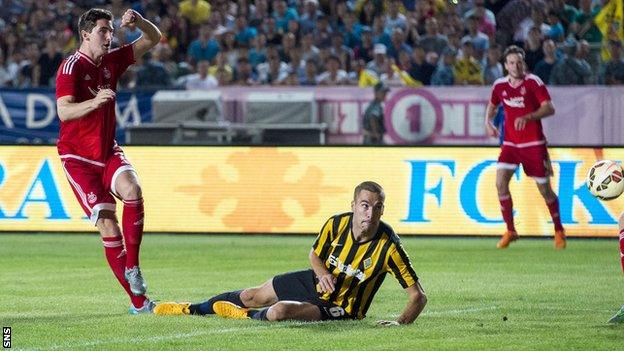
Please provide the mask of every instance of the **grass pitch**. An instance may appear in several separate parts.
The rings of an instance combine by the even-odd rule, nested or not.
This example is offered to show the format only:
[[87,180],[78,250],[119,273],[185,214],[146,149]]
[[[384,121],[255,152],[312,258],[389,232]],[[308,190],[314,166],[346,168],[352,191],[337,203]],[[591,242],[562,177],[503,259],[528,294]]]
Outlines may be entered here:
[[[224,320],[217,317],[178,316],[164,317],[152,315],[131,316],[127,314],[128,300],[107,266],[99,237],[94,235],[20,235],[0,234],[0,325],[12,327],[12,348],[24,350],[167,350],[178,349],[215,350],[580,350],[623,350],[624,325],[612,326],[604,323],[624,302],[624,281],[620,267],[616,240],[570,240],[566,250],[557,253],[552,247],[552,241],[523,239],[504,250],[495,250],[496,239],[420,238],[406,237],[402,239],[429,298],[425,311],[413,325],[389,328],[375,326],[375,320],[396,318],[404,307],[406,295],[392,276],[388,276],[370,308],[367,318],[361,321],[307,323]],[[307,255],[314,238],[310,236],[214,236],[148,235],[144,238],[141,261],[151,298],[156,300],[201,301],[217,293],[256,285],[276,274],[308,267]]]

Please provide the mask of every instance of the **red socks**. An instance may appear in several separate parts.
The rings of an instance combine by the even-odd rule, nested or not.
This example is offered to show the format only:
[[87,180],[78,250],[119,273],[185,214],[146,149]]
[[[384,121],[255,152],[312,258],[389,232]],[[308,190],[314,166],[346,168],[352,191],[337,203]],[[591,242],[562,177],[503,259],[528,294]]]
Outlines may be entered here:
[[143,199],[142,198],[135,200],[123,200],[122,232],[124,236],[127,257],[125,267],[130,268],[139,265],[139,252],[144,226],[144,214]]
[[547,203],[548,208],[552,218],[554,225],[556,231],[561,231],[564,229],[561,222],[559,208],[559,204],[558,199],[556,196],[553,202]]
[[121,235],[114,237],[103,237],[102,239],[106,257],[110,267],[117,279],[129,296],[134,307],[138,308],[142,307],[146,298],[145,296],[135,296],[131,293],[129,285],[126,281],[124,275],[124,271],[126,264],[126,254],[123,249],[123,243]]
[[499,201],[501,206],[501,211],[508,231],[514,231],[515,233],[515,228],[513,216],[513,202],[510,194],[503,197],[499,197]]

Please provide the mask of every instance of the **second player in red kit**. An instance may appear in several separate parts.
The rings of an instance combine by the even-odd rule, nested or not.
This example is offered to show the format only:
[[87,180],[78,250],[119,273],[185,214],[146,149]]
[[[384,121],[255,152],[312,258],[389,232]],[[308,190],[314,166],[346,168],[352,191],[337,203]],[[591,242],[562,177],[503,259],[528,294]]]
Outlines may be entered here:
[[[513,203],[509,188],[510,181],[517,167],[521,164],[526,175],[534,179],[541,194],[545,201],[553,220],[555,233],[554,237],[555,249],[562,249],[566,247],[565,232],[561,223],[558,198],[552,189],[550,182],[552,170],[547,148],[547,142],[542,127],[541,119],[553,115],[555,111],[548,90],[539,77],[525,72],[524,51],[516,46],[510,46],[504,51],[504,62],[508,75],[495,81],[493,87],[491,97],[486,109],[486,130],[489,136],[498,136],[503,133],[503,140],[497,166],[496,185],[502,213],[507,229],[498,243],[497,248],[506,248],[512,242],[518,239],[513,216]],[[496,114],[496,109],[499,104],[503,105],[505,117],[504,130],[500,131],[493,125],[492,121]]]

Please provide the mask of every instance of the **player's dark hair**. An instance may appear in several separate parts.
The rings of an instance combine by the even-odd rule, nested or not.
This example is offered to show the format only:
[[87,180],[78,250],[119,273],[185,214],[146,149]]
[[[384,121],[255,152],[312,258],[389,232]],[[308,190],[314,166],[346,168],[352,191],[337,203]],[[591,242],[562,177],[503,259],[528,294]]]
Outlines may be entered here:
[[504,50],[503,56],[505,63],[507,60],[507,56],[511,54],[519,54],[522,58],[524,61],[525,55],[525,51],[521,48],[520,47],[515,45],[511,45]]
[[104,19],[112,21],[113,19],[113,14],[109,11],[104,9],[96,8],[92,8],[81,15],[78,22],[78,27],[79,33],[83,30],[90,33],[96,25],[96,22],[101,19]]
[[371,181],[364,181],[357,186],[354,191],[354,202],[357,198],[357,197],[362,190],[366,190],[370,192],[378,194],[383,202],[385,199],[385,193],[382,187],[378,183]]

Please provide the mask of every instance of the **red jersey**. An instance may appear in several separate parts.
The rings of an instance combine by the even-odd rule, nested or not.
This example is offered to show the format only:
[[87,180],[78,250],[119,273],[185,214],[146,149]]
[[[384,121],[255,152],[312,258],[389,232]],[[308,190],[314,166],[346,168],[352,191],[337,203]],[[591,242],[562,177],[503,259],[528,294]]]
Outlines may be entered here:
[[524,130],[516,130],[514,127],[514,122],[516,118],[526,115],[539,109],[540,104],[551,99],[546,86],[538,76],[531,74],[526,74],[521,84],[516,87],[512,87],[507,76],[497,79],[494,83],[490,103],[497,107],[501,102],[503,104],[505,117],[504,126],[504,133],[503,144],[518,147],[526,147],[538,145],[546,143],[546,139],[543,133],[542,125],[540,120],[527,121]]
[[[58,70],[56,80],[56,99],[69,95],[74,97],[76,103],[94,98],[99,90],[107,88],[116,91],[117,81],[130,65],[135,62],[132,45],[130,44],[111,51],[103,56],[99,66],[90,58],[79,51],[63,60]],[[103,162],[111,156],[116,143],[114,139],[116,126],[115,101],[112,100],[83,117],[73,120],[60,123],[59,139],[57,145],[59,155],[74,158],[99,162]]]

